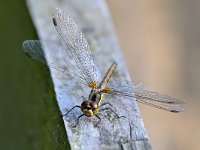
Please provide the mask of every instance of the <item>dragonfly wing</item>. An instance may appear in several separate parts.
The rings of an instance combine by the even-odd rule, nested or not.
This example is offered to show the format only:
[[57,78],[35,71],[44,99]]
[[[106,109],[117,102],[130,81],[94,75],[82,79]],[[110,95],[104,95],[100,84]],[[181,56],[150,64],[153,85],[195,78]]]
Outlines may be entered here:
[[122,97],[131,98],[135,98],[134,93],[133,82],[125,81],[113,81],[113,80],[109,82],[108,85],[109,89],[110,89],[112,90],[108,93]]
[[142,99],[148,98],[150,100],[159,102],[163,103],[174,104],[184,104],[185,102],[181,100],[177,99],[167,95],[159,93],[154,91],[149,87],[141,83],[134,83],[134,88],[135,96],[136,94],[138,98],[144,98]]
[[[42,42],[38,40],[25,40],[23,44],[23,48],[26,54],[30,57],[36,60],[45,64],[49,67],[51,67],[68,75],[74,78],[79,82],[84,83],[82,84],[87,84],[87,82],[81,75],[73,66],[73,61],[68,56],[65,52],[67,48],[68,47],[60,45],[44,42]],[[44,54],[44,48],[47,49],[48,53]],[[48,57],[48,61],[46,61],[45,56]]]
[[96,64],[95,66],[93,55],[92,57],[91,51],[86,38],[79,28],[78,26],[72,18],[65,12],[58,8],[57,8],[54,13],[53,16],[53,22],[55,27],[66,45],[67,45],[68,49],[67,49],[69,54],[72,56],[76,63],[76,68],[78,68],[83,76],[85,77],[88,82],[93,81],[99,81],[100,77],[98,76],[100,75],[98,71]]
[[[112,87],[110,87],[111,89],[111,94],[113,94],[117,95],[121,97],[132,98],[136,98],[137,101],[148,105],[168,111],[173,112],[180,112],[185,111],[184,107],[181,105],[184,104],[184,101],[182,101],[164,94],[159,93],[152,90],[152,89],[145,85],[141,83],[138,83],[130,81],[122,81],[120,82],[119,82]],[[135,86],[132,86],[133,85]]]
[[157,108],[171,112],[178,113],[178,112],[182,112],[186,111],[184,107],[180,104],[165,103],[161,102],[153,101],[147,97],[143,98],[139,97],[136,96],[136,100],[141,103]]

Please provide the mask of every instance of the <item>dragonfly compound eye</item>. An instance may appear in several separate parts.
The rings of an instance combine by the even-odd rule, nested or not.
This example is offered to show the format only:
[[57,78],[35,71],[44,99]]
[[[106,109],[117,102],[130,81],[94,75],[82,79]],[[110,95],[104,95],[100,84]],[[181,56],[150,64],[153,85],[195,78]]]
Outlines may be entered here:
[[90,107],[90,101],[86,100],[87,101],[83,101],[81,105],[81,108],[85,108]]
[[94,115],[92,108],[90,104],[91,104],[91,101],[85,100],[87,101],[82,102],[81,107],[82,112],[88,117],[90,117]]
[[96,102],[91,101],[90,105],[92,109],[94,115],[97,114],[98,114],[98,106]]
[[90,104],[90,105],[93,111],[94,110],[98,108],[96,107],[98,107],[96,102],[91,101]]

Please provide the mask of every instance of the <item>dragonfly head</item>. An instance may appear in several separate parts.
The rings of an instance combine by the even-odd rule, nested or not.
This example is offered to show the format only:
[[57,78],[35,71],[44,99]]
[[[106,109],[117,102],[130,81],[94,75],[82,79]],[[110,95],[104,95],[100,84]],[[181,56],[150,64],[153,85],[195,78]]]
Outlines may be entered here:
[[86,100],[82,102],[81,107],[81,111],[88,117],[90,117],[97,114],[98,112],[98,106],[96,102],[88,100]]

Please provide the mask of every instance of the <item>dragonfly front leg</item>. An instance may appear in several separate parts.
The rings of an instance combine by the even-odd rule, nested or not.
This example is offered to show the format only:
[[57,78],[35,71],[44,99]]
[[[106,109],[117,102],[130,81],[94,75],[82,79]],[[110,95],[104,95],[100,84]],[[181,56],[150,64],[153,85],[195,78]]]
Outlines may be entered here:
[[83,96],[80,97],[84,100],[83,101],[87,100],[87,98]]
[[70,112],[75,108],[77,107],[81,109],[81,107],[77,105],[73,107],[63,115],[62,114],[62,118],[63,116],[67,116],[69,113]]

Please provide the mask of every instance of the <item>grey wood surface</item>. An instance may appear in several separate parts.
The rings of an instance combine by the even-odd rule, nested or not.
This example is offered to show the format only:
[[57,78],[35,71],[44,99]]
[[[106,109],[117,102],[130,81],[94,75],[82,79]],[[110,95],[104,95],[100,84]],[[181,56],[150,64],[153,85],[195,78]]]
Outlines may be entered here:
[[[67,12],[72,16],[88,39],[93,54],[97,65],[102,75],[114,60],[119,64],[118,65],[117,70],[112,78],[113,81],[126,80],[131,80],[128,73],[125,63],[121,54],[119,46],[113,27],[110,15],[107,8],[105,1],[101,0],[65,0],[60,1],[52,0],[27,0],[27,1],[32,19],[37,31],[40,40],[56,43],[60,43],[60,38],[55,29],[52,22],[52,11],[57,7],[62,9]],[[98,120],[94,117],[89,118],[87,117],[82,117],[78,126],[74,127],[76,119],[82,112],[78,109],[72,111],[67,117],[63,117],[66,130],[70,144],[71,149],[88,149],[86,150],[95,149],[125,149],[148,150],[152,148],[148,140],[148,136],[144,127],[143,122],[136,102],[133,98],[132,100],[118,97],[112,97],[105,95],[103,100],[110,103],[114,106],[114,110],[120,115],[126,116],[126,118],[117,119],[112,113],[106,112],[100,114],[102,120],[97,128],[95,125]],[[57,71],[54,69],[50,68],[51,75],[53,82],[58,104],[63,115],[68,110],[75,105],[80,105],[83,100],[81,96],[88,97],[90,89],[89,88],[78,83],[61,72]],[[62,63],[67,66],[64,59],[60,59],[57,63]],[[44,52],[48,54],[48,51]]]

